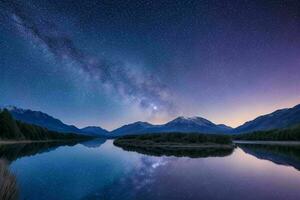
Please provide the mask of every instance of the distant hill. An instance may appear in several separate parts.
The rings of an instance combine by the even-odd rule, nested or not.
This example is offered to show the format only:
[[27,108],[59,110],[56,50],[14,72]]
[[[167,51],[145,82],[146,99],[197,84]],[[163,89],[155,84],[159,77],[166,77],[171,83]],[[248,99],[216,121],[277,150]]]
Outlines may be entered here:
[[278,110],[270,114],[261,116],[238,127],[234,129],[223,124],[216,124],[202,117],[178,117],[167,123],[160,125],[154,125],[147,122],[142,122],[140,121],[125,125],[110,132],[100,127],[90,126],[80,129],[72,125],[68,125],[57,119],[45,113],[38,111],[34,111],[26,109],[22,109],[13,106],[3,107],[8,109],[15,119],[27,123],[43,127],[49,130],[65,133],[74,133],[96,137],[107,137],[112,138],[126,135],[152,133],[158,133],[179,132],[186,133],[190,132],[199,133],[232,134],[248,133],[256,131],[263,131],[287,128],[296,124],[300,123],[300,104],[292,108]]
[[185,117],[179,117],[165,124],[161,125],[155,125],[145,122],[136,122],[131,124],[125,125],[111,132],[110,135],[112,137],[117,137],[125,135],[138,134],[152,133],[173,132],[181,132],[185,133],[189,132],[210,133],[225,133],[229,132],[233,129],[232,128],[225,125],[219,125],[215,124],[208,120],[200,117],[187,118]]
[[100,127],[94,126],[90,126],[80,129],[80,133],[85,135],[94,136],[96,137],[101,136],[105,137],[107,136],[109,132],[106,130]]
[[156,127],[156,126],[146,122],[139,122],[141,121],[122,126],[121,127],[114,130],[110,133],[111,138],[112,137],[116,137],[133,134],[138,134],[145,133],[152,128]]
[[111,132],[111,137],[117,137],[125,135],[136,134],[152,133],[171,132],[188,132],[211,133],[234,134],[247,133],[257,131],[265,131],[270,130],[287,128],[296,124],[300,123],[300,104],[292,108],[278,110],[272,113],[258,117],[251,121],[249,121],[242,125],[234,129],[225,125],[221,124],[216,124],[206,119],[199,117],[179,117],[165,124],[161,125],[153,125],[146,122],[138,122],[126,125],[119,128]]
[[80,129],[73,125],[69,125],[65,124],[61,121],[45,113],[38,111],[34,111],[27,109],[18,108],[14,106],[6,106],[8,107],[3,107],[1,110],[6,109],[11,113],[14,118],[15,119],[26,123],[35,125],[43,127],[48,129],[49,130],[55,131],[63,133],[74,133],[91,136],[97,136],[102,137],[109,132],[105,130],[100,127],[88,127],[81,129]]
[[246,133],[256,131],[264,130],[268,130],[284,128],[300,123],[300,104],[292,108],[278,110],[269,114],[258,117],[255,119],[251,121],[249,121],[233,130],[234,133]]
[[193,132],[212,133],[225,133],[232,130],[232,128],[228,126],[221,124],[215,124],[212,122],[204,118],[198,117],[183,117],[181,116],[165,124],[160,128],[162,128],[166,131],[171,132],[179,131],[180,132]]
[[16,121],[8,110],[4,109],[3,111],[0,111],[0,139],[15,140],[55,140],[76,139],[87,139],[87,136],[69,133],[70,134],[64,134],[52,131],[50,131],[45,128],[40,127],[35,125],[28,124],[18,121]]

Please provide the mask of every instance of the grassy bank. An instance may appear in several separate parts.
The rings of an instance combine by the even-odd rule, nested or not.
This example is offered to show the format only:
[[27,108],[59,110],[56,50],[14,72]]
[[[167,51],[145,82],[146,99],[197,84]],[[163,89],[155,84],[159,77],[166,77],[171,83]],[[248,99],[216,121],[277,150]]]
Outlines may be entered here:
[[185,156],[192,157],[220,156],[228,155],[233,151],[234,146],[229,136],[221,135],[206,134],[184,133],[163,133],[159,134],[152,134],[138,135],[124,136],[114,140],[114,145],[118,146],[124,149],[124,150],[133,151],[150,155],[155,155],[159,156],[164,155]]
[[224,135],[206,134],[190,133],[158,133],[156,134],[131,135],[121,137],[115,140],[114,143],[127,142],[134,144],[135,143],[154,145],[155,144],[173,144],[192,145],[199,144],[197,145],[214,144],[232,144],[232,141],[230,136]]
[[64,139],[58,140],[60,139],[48,140],[0,140],[0,145],[15,144],[23,144],[40,143],[60,143],[69,142],[84,141],[88,139],[84,138],[84,139],[81,138],[77,139]]

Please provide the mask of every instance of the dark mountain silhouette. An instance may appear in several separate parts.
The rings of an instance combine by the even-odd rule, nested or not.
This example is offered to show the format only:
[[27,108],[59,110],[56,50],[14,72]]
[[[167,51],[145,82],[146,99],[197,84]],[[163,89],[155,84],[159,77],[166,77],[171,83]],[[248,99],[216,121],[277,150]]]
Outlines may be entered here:
[[11,113],[14,118],[15,119],[26,123],[35,125],[43,127],[48,129],[49,130],[64,133],[74,133],[91,136],[97,136],[102,137],[109,132],[105,130],[100,127],[86,127],[82,129],[80,129],[73,125],[68,125],[57,119],[45,113],[38,111],[34,111],[27,109],[18,108],[14,106],[6,106],[8,107],[4,107],[1,109],[6,109]]
[[[72,125],[68,125],[57,119],[45,113],[38,111],[34,111],[26,109],[22,109],[13,106],[3,107],[8,109],[15,119],[26,123],[40,126],[56,132],[69,133],[74,133],[98,137],[116,137],[133,134],[157,133],[168,132],[181,132],[185,133],[189,132],[204,133],[237,134],[258,131],[263,131],[286,128],[300,123],[300,105],[295,106],[295,107],[287,109],[282,109],[266,115],[261,116],[238,127],[234,129],[223,124],[216,124],[202,117],[179,117],[165,124],[159,125],[154,125],[147,122],[142,122],[140,121],[125,125],[110,132],[100,127],[94,126],[90,126],[80,129]],[[18,134],[18,129],[14,130],[14,134]]]
[[244,133],[263,130],[268,130],[286,128],[296,124],[300,124],[300,104],[292,108],[286,109],[281,109],[266,115],[260,116],[255,119],[251,121],[249,121],[233,130],[234,133]]
[[161,125],[155,125],[145,122],[136,122],[131,124],[125,125],[111,132],[111,137],[116,137],[124,135],[137,134],[153,133],[172,132],[181,132],[185,133],[189,132],[210,133],[225,133],[230,132],[232,128],[224,125],[217,125],[206,119],[199,117],[188,118],[184,117],[179,117],[165,124]]

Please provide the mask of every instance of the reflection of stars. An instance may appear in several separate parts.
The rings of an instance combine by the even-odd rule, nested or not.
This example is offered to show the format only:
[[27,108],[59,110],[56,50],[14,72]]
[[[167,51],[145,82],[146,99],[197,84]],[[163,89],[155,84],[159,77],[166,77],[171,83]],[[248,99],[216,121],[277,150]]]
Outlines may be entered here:
[[142,157],[141,160],[141,165],[135,170],[137,173],[136,175],[132,177],[133,181],[133,182],[135,185],[135,189],[139,190],[143,188],[148,185],[153,184],[155,180],[155,178],[154,178],[156,170],[161,166],[167,165],[168,161],[166,158],[156,158]]

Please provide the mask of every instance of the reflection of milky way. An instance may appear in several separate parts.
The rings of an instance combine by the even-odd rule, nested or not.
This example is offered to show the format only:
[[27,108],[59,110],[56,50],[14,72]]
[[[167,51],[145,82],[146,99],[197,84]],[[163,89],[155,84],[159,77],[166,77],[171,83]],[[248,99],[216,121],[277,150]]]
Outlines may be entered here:
[[[188,158],[164,157],[141,156],[135,167],[128,173],[105,188],[100,189],[89,195],[84,199],[105,199],[116,200],[120,199],[129,200],[135,199],[152,200],[163,200],[167,199],[178,200],[183,200],[216,199],[220,200],[227,199],[236,199],[234,200],[245,199],[249,200],[256,199],[282,199],[286,196],[300,195],[296,185],[300,182],[299,173],[295,173],[294,169],[287,167],[281,167],[270,162],[266,162],[255,158],[246,154],[240,149],[236,149],[234,153],[229,156],[220,158],[213,157],[192,159]],[[274,196],[274,190],[279,191]],[[265,185],[270,186],[265,189]],[[294,198],[285,198],[288,199],[296,199]]]
[[136,168],[133,169],[132,172],[117,180],[111,185],[93,194],[89,195],[83,199],[107,199],[116,200],[120,199],[127,200],[140,198],[147,199],[151,197],[150,193],[152,192],[152,186],[155,185],[156,177],[155,179],[155,174],[160,167],[167,165],[171,158],[161,157],[150,157],[146,156],[140,158],[140,162],[138,162]]
[[153,176],[156,169],[157,168],[161,166],[166,165],[168,161],[164,158],[145,157],[142,157],[141,160],[141,164],[137,170],[137,175],[132,177],[132,181],[134,184],[136,189],[141,189],[149,184],[154,183]]

